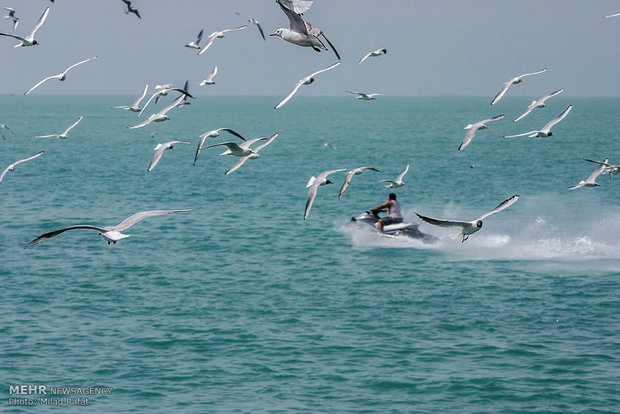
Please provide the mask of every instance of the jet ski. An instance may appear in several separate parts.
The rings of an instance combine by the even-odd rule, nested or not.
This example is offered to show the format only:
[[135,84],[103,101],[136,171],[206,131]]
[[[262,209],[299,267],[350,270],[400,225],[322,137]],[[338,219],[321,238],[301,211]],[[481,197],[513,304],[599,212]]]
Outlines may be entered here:
[[376,227],[379,217],[373,214],[369,211],[367,211],[357,216],[353,216],[348,224],[355,224],[366,225],[370,227],[375,231],[386,237],[407,237],[420,240],[425,243],[433,243],[439,241],[436,237],[422,232],[419,229],[417,224],[410,222],[404,222],[387,225],[384,226],[383,231],[379,232]]

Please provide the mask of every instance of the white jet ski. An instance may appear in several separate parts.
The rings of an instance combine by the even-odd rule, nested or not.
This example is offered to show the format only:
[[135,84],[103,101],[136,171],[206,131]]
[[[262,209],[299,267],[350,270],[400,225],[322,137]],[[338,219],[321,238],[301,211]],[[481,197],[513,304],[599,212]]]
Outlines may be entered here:
[[367,225],[384,236],[389,237],[407,237],[420,240],[425,243],[434,243],[440,240],[435,237],[422,232],[419,229],[417,224],[410,222],[404,222],[387,225],[384,226],[383,231],[379,232],[376,227],[379,217],[374,215],[369,211],[367,211],[359,215],[351,218],[350,224],[356,224]]

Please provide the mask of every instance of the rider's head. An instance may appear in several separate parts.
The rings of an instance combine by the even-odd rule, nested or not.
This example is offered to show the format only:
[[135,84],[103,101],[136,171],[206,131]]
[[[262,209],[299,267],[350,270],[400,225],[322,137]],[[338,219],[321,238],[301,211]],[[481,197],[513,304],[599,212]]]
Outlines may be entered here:
[[389,200],[396,200],[396,194],[394,193],[390,193],[389,196]]

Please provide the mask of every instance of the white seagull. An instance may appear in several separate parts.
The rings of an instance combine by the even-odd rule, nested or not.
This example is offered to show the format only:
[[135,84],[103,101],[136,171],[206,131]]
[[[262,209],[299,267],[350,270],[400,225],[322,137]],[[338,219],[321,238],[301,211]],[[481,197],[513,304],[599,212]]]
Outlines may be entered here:
[[549,122],[540,130],[535,130],[519,134],[514,135],[504,136],[505,138],[509,138],[523,136],[527,135],[530,137],[546,137],[553,136],[551,129],[553,126],[563,120],[566,116],[572,109],[572,105],[569,105],[561,114]]
[[369,93],[371,94],[366,93],[349,91],[350,90],[345,90],[345,92],[356,95],[356,99],[363,100],[375,100],[375,96],[379,96],[384,94],[378,93]]
[[202,38],[203,32],[203,30],[201,30],[198,34],[196,40],[192,41],[184,46],[190,48],[195,49],[200,49],[199,43],[200,43]]
[[29,34],[24,38],[15,35],[3,33],[0,33],[0,36],[5,36],[12,37],[20,41],[20,43],[14,46],[15,48],[20,47],[34,46],[39,44],[34,38],[37,30],[41,27],[45,20],[47,16],[49,11],[49,7],[47,7],[44,12],[35,25]]
[[292,10],[296,13],[301,14],[305,13],[308,9],[312,6],[313,0],[282,0],[282,1],[288,8]]
[[313,175],[310,179],[306,187],[310,187],[306,203],[304,215],[304,220],[306,219],[317,195],[318,187],[329,184],[333,184],[333,182],[326,178],[331,174],[337,172],[343,171],[346,169],[336,169],[332,170],[326,171],[320,174],[315,178]]
[[9,12],[9,14],[3,17],[6,19],[9,19],[13,21],[13,30],[15,30],[18,25],[20,19],[19,18],[15,16],[15,10],[9,7],[5,7],[3,8]]
[[98,231],[101,236],[108,242],[108,244],[112,243],[116,244],[117,241],[130,236],[130,235],[121,233],[141,220],[151,217],[173,213],[186,212],[192,212],[191,208],[186,210],[156,210],[140,212],[134,214],[123,221],[119,224],[114,226],[107,226],[103,227],[86,224],[82,225],[77,225],[46,233],[38,237],[27,244],[25,248],[31,247],[69,230],[82,229],[90,229]]
[[455,235],[456,237],[460,236],[463,243],[469,238],[469,236],[479,231],[483,224],[483,220],[491,215],[501,211],[511,206],[519,199],[519,195],[513,195],[513,196],[499,204],[496,208],[489,212],[480,216],[476,219],[469,222],[459,221],[453,221],[430,218],[416,213],[417,216],[424,221],[433,225],[444,227],[461,227],[461,231]]
[[521,83],[524,77],[539,74],[544,72],[548,69],[546,68],[532,73],[527,73],[513,78],[504,84],[502,88],[491,102],[491,105],[493,105],[499,101],[503,96],[511,85]]
[[486,123],[503,119],[505,115],[500,115],[495,117],[477,122],[476,123],[467,125],[464,129],[470,130],[467,132],[465,137],[458,149],[460,151],[464,149],[471,141],[474,137],[477,130],[486,129],[487,127]]
[[235,13],[238,15],[242,17],[244,17],[248,19],[248,23],[249,22],[255,25],[256,25],[263,39],[266,40],[263,29],[262,28],[259,21],[256,19],[250,16],[244,15],[239,13]]
[[263,143],[258,146],[248,155],[244,156],[232,167],[227,171],[226,171],[225,175],[230,174],[240,168],[247,160],[260,158],[259,151],[274,141],[278,135],[277,133],[273,135]]
[[174,108],[178,106],[184,101],[186,96],[185,94],[182,94],[177,98],[170,104],[159,112],[151,115],[148,119],[136,125],[128,127],[130,129],[135,129],[143,127],[153,122],[163,122],[170,119],[167,114],[167,112]]
[[69,131],[71,131],[74,127],[80,123],[84,116],[80,116],[77,120],[62,133],[60,134],[54,134],[39,136],[34,137],[37,138],[43,138],[56,137],[62,139],[67,139]]
[[194,98],[188,91],[189,82],[187,81],[182,89],[174,87],[172,84],[158,85],[155,86],[156,91],[147,101],[141,110],[139,111],[139,117],[154,98],[157,104],[161,98],[168,95],[169,92],[174,91],[180,92],[181,94],[186,95],[192,98]]
[[328,67],[315,72],[299,80],[295,86],[283,100],[275,106],[275,110],[279,108],[289,101],[302,85],[309,85],[315,81],[314,76],[326,71],[334,68],[340,64],[340,62],[336,62]]
[[244,25],[239,27],[213,32],[213,33],[209,35],[209,41],[204,45],[202,47],[198,53],[198,55],[201,55],[206,52],[207,49],[212,45],[216,38],[224,38],[225,36],[224,34],[228,32],[242,30],[246,28],[248,26]]
[[362,57],[358,63],[359,64],[360,64],[370,57],[376,57],[387,54],[387,49],[383,48],[368,53]]
[[60,81],[64,81],[68,72],[73,68],[97,58],[97,56],[89,58],[74,64],[70,66],[61,73],[49,76],[39,82],[26,91],[23,95],[28,95],[32,91],[37,88],[45,82],[51,79],[57,79]]
[[408,171],[410,166],[408,163],[407,165],[402,173],[398,175],[396,179],[394,180],[381,180],[377,183],[384,182],[385,182],[389,184],[384,187],[389,188],[397,188],[401,187],[405,185],[405,183],[403,180],[404,177]]
[[43,154],[44,151],[40,151],[40,152],[34,155],[24,159],[19,160],[9,165],[0,175],[0,181],[1,183],[3,179],[7,172],[12,171],[14,171],[15,167],[20,164],[24,162],[26,162],[36,158]]
[[201,150],[219,146],[226,146],[228,149],[219,155],[231,155],[239,157],[243,157],[251,155],[257,152],[249,147],[256,142],[260,141],[264,141],[268,139],[267,137],[261,137],[244,141],[240,144],[233,142],[228,142],[220,143],[201,148]]
[[174,149],[173,145],[178,143],[191,144],[190,142],[184,141],[175,140],[163,143],[158,144],[154,149],[155,151],[154,157],[146,171],[149,172],[154,169],[163,155],[164,151]]
[[114,108],[116,108],[126,110],[133,112],[139,112],[143,109],[140,106],[140,102],[143,100],[146,95],[148,88],[148,84],[147,84],[144,89],[142,93],[131,106],[114,106]]
[[[16,134],[5,124],[1,123],[0,124],[0,130],[3,129],[5,129],[9,131],[14,135]],[[0,137],[2,137],[2,139],[6,139],[4,135],[3,135],[1,131],[0,132]]]
[[334,47],[321,30],[317,27],[308,22],[304,22],[300,15],[282,4],[280,0],[275,0],[289,19],[289,28],[280,28],[269,36],[279,36],[284,40],[303,47],[310,47],[319,53],[321,49],[328,50],[319,38],[321,35],[325,39],[335,53],[336,57],[340,60],[340,56]]
[[605,162],[597,161],[583,158],[585,159],[586,161],[599,164],[600,165],[604,165],[606,169],[602,172],[609,175],[611,180],[613,177],[613,175],[620,173],[620,165],[612,165]]
[[200,86],[210,85],[214,85],[215,83],[215,81],[213,80],[216,75],[218,71],[218,67],[216,65],[213,70],[209,76],[207,78],[200,82]]
[[351,181],[354,175],[361,175],[364,171],[366,169],[373,171],[379,172],[381,171],[377,169],[372,167],[364,166],[366,167],[361,167],[353,169],[348,172],[343,184],[340,190],[338,197],[339,200],[343,195]]
[[584,186],[589,187],[593,187],[600,186],[596,181],[597,177],[605,170],[608,161],[607,157],[599,166],[586,180],[582,180],[576,185],[568,188],[569,190],[573,190]]
[[200,139],[195,155],[194,162],[194,166],[197,161],[204,144],[207,138],[216,138],[222,130],[240,138],[242,141],[246,141],[246,139],[238,133],[231,129],[223,127],[224,128],[219,128],[214,130],[208,131],[200,135]]
[[605,16],[605,18],[610,18],[620,16],[620,13],[616,13],[614,14]]
[[514,122],[516,122],[528,115],[528,114],[536,108],[541,108],[546,107],[545,101],[550,98],[563,92],[565,90],[562,89],[555,91],[537,100],[534,100],[522,114],[515,119],[514,118]]

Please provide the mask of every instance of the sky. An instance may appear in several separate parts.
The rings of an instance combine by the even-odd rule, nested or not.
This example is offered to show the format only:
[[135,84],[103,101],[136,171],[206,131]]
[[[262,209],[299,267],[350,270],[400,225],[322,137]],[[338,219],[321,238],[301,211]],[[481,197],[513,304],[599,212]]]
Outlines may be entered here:
[[[566,96],[620,96],[620,17],[607,19],[603,16],[620,12],[620,0],[489,0],[485,1],[467,0],[316,0],[303,18],[321,28],[342,56],[342,65],[319,76],[320,80],[303,92],[308,95],[343,95],[345,90],[413,96],[494,96],[505,82],[518,75],[548,67],[547,73],[527,78],[518,88],[511,88],[511,95],[541,96],[564,87]],[[256,27],[234,13],[250,15],[258,19],[267,35],[280,27],[288,27],[288,20],[274,0],[134,0],[133,5],[141,12],[142,18],[125,14],[122,0],[0,0],[0,6],[14,8],[21,20],[16,32],[8,20],[0,19],[0,32],[26,35],[48,5],[50,10],[47,20],[37,33],[38,47],[12,48],[18,41],[0,36],[0,94],[22,94],[41,79],[61,72],[70,65],[94,55],[99,58],[70,71],[65,82],[48,81],[32,94],[107,94],[138,95],[146,85],[190,82],[190,91],[199,95],[285,95],[300,78],[337,61],[332,51],[318,52],[291,44],[277,37],[261,38]],[[246,30],[229,33],[201,56],[185,46],[204,28],[203,44],[211,32],[246,24]],[[198,83],[209,74],[216,64],[219,69],[215,86],[199,87]],[[357,62],[366,52],[386,47],[388,55]]]

